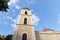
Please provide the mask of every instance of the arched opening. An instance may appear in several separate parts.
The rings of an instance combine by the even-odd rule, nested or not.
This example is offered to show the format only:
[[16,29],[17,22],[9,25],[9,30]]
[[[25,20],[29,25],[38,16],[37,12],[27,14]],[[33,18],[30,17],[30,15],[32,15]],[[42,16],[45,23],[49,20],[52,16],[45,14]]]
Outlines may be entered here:
[[22,36],[22,40],[27,40],[27,34],[25,32]]
[[26,16],[27,15],[27,11],[25,11]]
[[24,23],[26,26],[27,22],[27,18],[24,19]]

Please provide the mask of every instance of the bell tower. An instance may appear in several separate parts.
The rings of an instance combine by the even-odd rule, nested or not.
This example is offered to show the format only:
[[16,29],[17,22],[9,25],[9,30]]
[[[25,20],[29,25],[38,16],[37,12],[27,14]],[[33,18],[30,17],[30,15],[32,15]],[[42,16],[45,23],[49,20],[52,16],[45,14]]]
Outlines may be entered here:
[[21,10],[21,11],[18,22],[16,25],[16,29],[14,33],[13,40],[35,40],[35,34],[34,27],[32,23],[32,17],[31,10],[28,8],[24,8],[22,9]]

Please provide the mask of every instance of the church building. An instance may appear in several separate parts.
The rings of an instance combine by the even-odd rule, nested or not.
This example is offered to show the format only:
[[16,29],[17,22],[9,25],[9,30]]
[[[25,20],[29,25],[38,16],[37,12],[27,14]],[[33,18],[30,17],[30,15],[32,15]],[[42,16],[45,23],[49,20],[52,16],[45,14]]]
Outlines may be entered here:
[[16,27],[13,35],[13,39],[11,40],[60,40],[60,32],[56,32],[53,30],[48,28],[44,28],[42,31],[38,31],[34,30],[34,25],[32,23],[32,13],[30,9],[28,8],[22,8],[20,14],[18,22],[16,25]]

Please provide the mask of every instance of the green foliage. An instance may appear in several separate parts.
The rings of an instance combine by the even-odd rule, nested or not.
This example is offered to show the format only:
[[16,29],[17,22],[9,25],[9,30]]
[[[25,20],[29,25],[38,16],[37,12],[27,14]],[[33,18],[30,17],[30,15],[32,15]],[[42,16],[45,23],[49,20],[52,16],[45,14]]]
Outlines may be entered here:
[[4,40],[3,39],[0,35],[0,40]]
[[9,34],[11,35],[3,36],[5,35],[0,35],[0,40],[12,40],[13,35]]
[[7,12],[7,8],[8,10],[9,8],[8,4],[9,0],[0,0],[0,11],[4,11]]
[[7,3],[11,0],[0,0],[0,2],[6,1],[5,2]]
[[13,35],[7,35],[5,39],[6,40],[12,40]]

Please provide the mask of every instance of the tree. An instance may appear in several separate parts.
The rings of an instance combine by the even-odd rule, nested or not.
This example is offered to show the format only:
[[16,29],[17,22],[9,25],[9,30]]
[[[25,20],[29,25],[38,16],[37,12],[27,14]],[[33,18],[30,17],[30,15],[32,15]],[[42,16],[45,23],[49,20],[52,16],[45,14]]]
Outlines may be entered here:
[[12,40],[13,35],[7,35],[5,39],[6,40]]
[[2,36],[1,38],[0,36],[0,40],[3,40]]
[[11,0],[0,0],[0,11],[5,11],[6,13],[8,8],[9,10],[8,2]]

